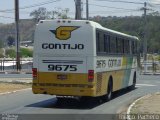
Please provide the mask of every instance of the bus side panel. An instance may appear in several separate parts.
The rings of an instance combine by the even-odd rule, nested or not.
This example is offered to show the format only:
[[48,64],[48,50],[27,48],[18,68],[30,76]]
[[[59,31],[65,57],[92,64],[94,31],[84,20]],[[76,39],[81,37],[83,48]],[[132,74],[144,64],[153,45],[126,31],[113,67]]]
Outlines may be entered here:
[[101,72],[96,74],[96,92],[97,96],[101,96],[106,94],[107,92],[108,87],[108,83],[110,76],[114,76],[112,77],[113,79],[113,91],[118,91],[116,90],[122,89],[122,85],[123,81],[124,70],[120,70],[115,72],[110,71],[106,72]]
[[122,59],[127,59],[124,61],[126,61],[125,65],[126,63],[126,67],[124,75],[122,88],[128,87],[129,86],[133,84],[133,79],[134,73],[136,70],[137,64],[136,57],[126,57]]
[[[96,80],[97,78],[96,84],[97,82],[97,92],[98,96],[106,94],[108,85],[108,82],[110,78],[111,77],[113,81],[113,91],[114,91],[118,90],[122,88],[123,80],[123,78],[125,70],[121,68],[124,68],[122,67],[126,68],[126,64],[124,65],[122,65],[123,61],[123,58],[121,57],[113,57],[115,56],[111,57],[111,56],[102,57],[98,56],[100,57],[95,57],[95,68],[97,77]],[[101,83],[101,87],[100,85]]]
[[135,72],[137,75],[137,65],[138,67],[137,60],[137,56],[135,56],[134,55],[133,60],[132,66],[131,73],[129,80],[129,85],[130,87],[133,83],[133,79]]
[[95,65],[96,75],[96,92],[97,96],[99,96],[103,95],[107,93],[108,81],[110,78],[111,77],[112,77],[113,83],[113,91],[115,91],[119,90],[123,88],[125,88],[133,84],[133,76],[136,69],[137,64],[136,61],[136,56],[135,58],[127,56],[123,57],[96,57]]

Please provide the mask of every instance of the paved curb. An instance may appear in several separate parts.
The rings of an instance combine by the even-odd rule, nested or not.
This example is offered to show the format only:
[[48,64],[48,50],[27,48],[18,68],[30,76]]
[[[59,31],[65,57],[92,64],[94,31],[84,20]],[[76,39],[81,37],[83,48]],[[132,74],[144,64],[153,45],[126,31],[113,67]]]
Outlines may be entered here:
[[0,94],[0,95],[4,95],[14,93],[24,91],[30,90],[32,88],[27,88],[25,89],[17,90],[9,92],[1,93]]
[[127,112],[127,116],[128,114],[127,120],[131,120],[129,115],[130,115],[131,110],[132,108],[136,103],[137,102],[140,100],[150,96],[152,95],[150,94],[143,96],[137,99],[128,107]]

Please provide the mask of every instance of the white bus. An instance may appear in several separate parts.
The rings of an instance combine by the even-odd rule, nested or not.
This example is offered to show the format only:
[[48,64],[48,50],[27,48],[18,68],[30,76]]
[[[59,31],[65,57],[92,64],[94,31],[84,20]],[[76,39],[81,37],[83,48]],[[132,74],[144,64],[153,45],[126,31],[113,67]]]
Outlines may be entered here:
[[136,81],[137,57],[137,47],[138,37],[132,36],[109,29],[103,27],[99,24],[95,22],[86,20],[43,20],[38,23],[35,33],[34,46],[33,71],[33,83],[32,87],[33,93],[38,94],[43,94],[56,95],[59,99],[59,96],[73,96],[81,98],[86,97],[102,97],[103,99],[110,100],[113,92],[129,86],[135,87]]

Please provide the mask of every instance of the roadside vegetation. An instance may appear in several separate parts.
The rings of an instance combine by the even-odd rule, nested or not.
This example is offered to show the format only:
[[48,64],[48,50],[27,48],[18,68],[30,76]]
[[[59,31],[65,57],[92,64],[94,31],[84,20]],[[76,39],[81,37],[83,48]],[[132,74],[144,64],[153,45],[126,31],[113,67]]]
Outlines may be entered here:
[[[90,20],[95,21],[101,24],[101,25],[110,29],[118,31],[135,36],[137,36],[140,40],[140,46],[141,54],[143,49],[144,35],[145,28],[144,21],[144,17],[143,15],[141,16],[124,16],[126,17],[108,16],[109,17],[100,16],[90,17]],[[63,19],[67,19],[69,18],[68,16],[69,10],[68,8],[62,9],[54,9],[51,11],[43,7],[40,7],[29,14],[32,18],[33,19],[20,20],[19,26],[20,28],[20,37],[21,41],[34,41],[34,35],[35,27],[37,23],[39,20],[63,18]],[[160,21],[159,23],[160,17],[160,13],[158,12],[155,12],[147,14],[147,24],[146,26],[147,30],[146,37],[148,42],[148,46],[147,46],[149,54],[150,53],[156,53],[160,54],[160,30],[159,32],[160,26]],[[15,24],[13,23],[11,24],[1,24],[0,26],[0,30],[3,32],[0,32],[0,47],[3,46],[10,46],[15,45]],[[12,52],[12,55],[14,56]]]
[[[33,50],[32,49],[24,48],[20,48],[20,56],[23,58],[29,57],[33,57]],[[14,47],[10,48],[7,48],[5,51],[5,56],[9,58],[15,58],[16,56],[16,51]],[[4,55],[1,55],[1,57],[4,57]]]
[[131,109],[130,115],[134,115],[139,114],[143,115],[148,114],[153,114],[151,115],[156,114],[158,114],[156,115],[160,114],[160,108],[159,110],[160,106],[159,103],[160,97],[160,93],[156,93],[154,94],[146,95],[145,97],[139,100],[135,103]]
[[0,49],[0,58],[3,58],[4,56],[4,50],[2,49]]
[[27,83],[10,83],[4,82],[0,82],[0,93],[3,93],[10,92],[23,89],[30,88],[31,88],[31,84]]

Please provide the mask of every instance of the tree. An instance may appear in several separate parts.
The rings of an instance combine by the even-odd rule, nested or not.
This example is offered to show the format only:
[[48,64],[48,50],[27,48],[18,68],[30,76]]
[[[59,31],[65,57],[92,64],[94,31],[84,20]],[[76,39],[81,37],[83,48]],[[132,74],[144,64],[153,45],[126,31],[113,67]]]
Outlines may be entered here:
[[46,8],[42,7],[38,8],[38,9],[31,12],[30,15],[32,17],[37,21],[46,19],[47,17],[48,19],[48,13]]
[[158,11],[156,11],[148,14],[151,16],[160,16],[160,13]]
[[68,17],[69,8],[62,9],[60,8],[55,8],[55,10],[49,11],[47,11],[47,9],[43,7],[42,7],[38,8],[38,9],[31,12],[30,15],[32,17],[37,21],[47,19],[53,19],[58,18],[67,19]]
[[65,19],[69,18],[68,17],[69,8],[65,8],[65,9],[58,8],[55,12],[56,12],[56,18]]
[[12,46],[15,45],[15,40],[13,36],[8,36],[7,40],[7,44],[8,46]]
[[0,41],[0,48],[4,47],[3,46],[3,43],[1,39]]

